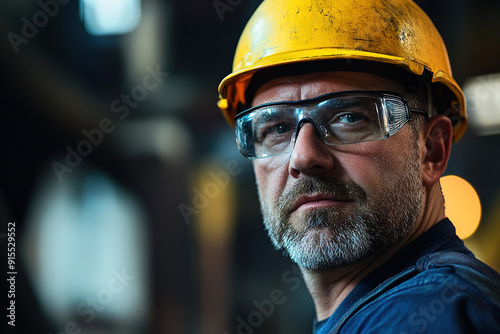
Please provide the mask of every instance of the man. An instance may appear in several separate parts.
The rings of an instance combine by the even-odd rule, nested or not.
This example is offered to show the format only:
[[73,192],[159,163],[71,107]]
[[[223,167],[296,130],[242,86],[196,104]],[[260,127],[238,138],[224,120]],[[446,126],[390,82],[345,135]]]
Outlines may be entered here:
[[315,305],[317,316],[315,328],[316,333],[406,333],[441,332],[446,333],[500,333],[500,276],[475,258],[456,235],[452,223],[444,216],[444,203],[439,181],[446,168],[452,144],[464,134],[467,121],[463,93],[452,76],[444,43],[429,18],[411,0],[334,0],[330,1],[310,0],[265,0],[247,24],[238,44],[232,73],[221,81],[219,107],[235,130],[239,151],[253,162],[265,226],[275,247],[283,250],[300,268]]

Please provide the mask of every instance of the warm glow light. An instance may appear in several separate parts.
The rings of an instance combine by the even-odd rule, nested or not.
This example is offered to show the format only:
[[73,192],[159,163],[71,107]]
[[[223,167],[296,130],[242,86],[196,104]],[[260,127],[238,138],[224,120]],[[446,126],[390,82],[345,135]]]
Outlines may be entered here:
[[445,214],[453,223],[457,231],[457,234],[462,240],[472,235],[478,227],[481,216],[481,206],[479,198],[474,188],[466,181],[458,176],[449,175],[441,178],[441,185],[445,201]]

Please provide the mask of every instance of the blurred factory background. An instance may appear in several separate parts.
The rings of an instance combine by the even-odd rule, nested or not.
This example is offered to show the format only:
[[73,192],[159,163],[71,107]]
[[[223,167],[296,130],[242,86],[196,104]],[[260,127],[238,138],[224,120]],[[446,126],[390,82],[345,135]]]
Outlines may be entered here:
[[[112,333],[123,334],[162,333],[310,333],[314,314],[312,303],[295,267],[271,246],[262,226],[251,165],[239,155],[231,131],[216,107],[218,82],[231,70],[233,51],[245,23],[259,4],[259,0],[39,0],[2,0],[0,7],[0,94],[1,126],[0,227],[2,310],[7,309],[7,223],[16,222],[16,328],[10,327],[2,313],[2,333]],[[455,78],[467,93],[470,121],[469,133],[453,148],[447,174],[464,177],[476,190],[482,205],[482,217],[476,232],[465,240],[481,259],[500,271],[500,2],[496,0],[419,0],[419,4],[434,21],[448,47]],[[279,295],[279,303],[268,301]]]

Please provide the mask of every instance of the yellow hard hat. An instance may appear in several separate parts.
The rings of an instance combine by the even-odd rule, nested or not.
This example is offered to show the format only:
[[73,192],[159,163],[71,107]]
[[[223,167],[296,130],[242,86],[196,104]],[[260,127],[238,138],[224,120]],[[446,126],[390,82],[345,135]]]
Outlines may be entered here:
[[466,107],[464,94],[453,78],[446,48],[439,33],[427,15],[411,0],[329,0],[265,0],[258,8],[245,27],[237,46],[233,63],[233,72],[222,80],[219,86],[219,107],[229,123],[234,126],[234,116],[240,108],[250,101],[245,101],[245,93],[251,80],[257,72],[283,65],[321,60],[359,60],[394,65],[418,76],[430,71],[432,87],[443,86],[450,97],[450,103],[440,111],[449,117],[454,125],[453,141],[457,141],[464,133],[467,125]]

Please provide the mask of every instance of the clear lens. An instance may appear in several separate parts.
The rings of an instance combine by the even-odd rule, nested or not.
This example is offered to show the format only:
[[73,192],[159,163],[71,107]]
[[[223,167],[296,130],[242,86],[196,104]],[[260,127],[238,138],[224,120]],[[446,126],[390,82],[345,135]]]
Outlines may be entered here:
[[323,140],[329,144],[348,144],[377,139],[381,136],[381,123],[379,110],[381,109],[380,99],[373,96],[346,96],[326,101],[319,109],[318,115],[320,115],[320,127],[326,129],[326,134]]
[[395,97],[386,97],[385,100],[386,104],[385,105],[387,110],[388,126],[388,134],[389,136],[394,134],[401,129],[404,124],[409,120],[409,109],[406,104],[402,100]]
[[286,106],[275,106],[263,109],[252,118],[252,126],[254,138],[254,143],[257,156],[270,156],[286,152],[293,147],[293,139],[297,124],[301,117],[301,111],[298,109],[290,108]]
[[273,103],[253,108],[242,113],[235,118],[236,136],[239,149],[247,158],[262,158],[287,153],[293,151],[294,141],[298,129],[303,121],[312,122],[321,138],[325,143],[330,145],[349,144],[382,139],[397,132],[409,119],[409,110],[405,101],[398,96],[374,92],[351,92],[349,93],[333,93],[309,100],[291,102]]

